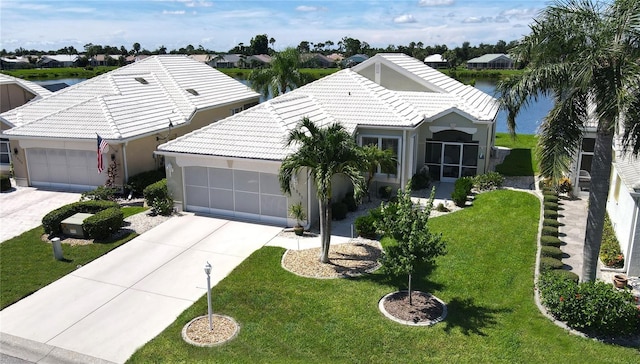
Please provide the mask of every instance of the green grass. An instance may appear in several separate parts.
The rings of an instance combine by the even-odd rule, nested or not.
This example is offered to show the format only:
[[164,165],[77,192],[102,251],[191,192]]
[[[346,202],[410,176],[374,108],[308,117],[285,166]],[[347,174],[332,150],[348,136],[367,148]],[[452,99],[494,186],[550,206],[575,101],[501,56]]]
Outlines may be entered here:
[[81,67],[53,68],[24,69],[16,70],[4,70],[1,72],[11,76],[24,79],[45,79],[76,78],[91,78],[118,68],[117,66],[99,66],[92,69],[85,69]]
[[390,278],[378,273],[355,279],[321,280],[301,278],[282,269],[280,265],[283,248],[265,247],[253,254],[212,290],[213,312],[233,316],[241,326],[238,337],[222,346],[205,349],[188,345],[181,339],[181,329],[192,319],[207,313],[206,294],[178,317],[176,321],[132,356],[129,363],[213,363],[323,363],[327,362],[348,363],[430,362],[437,363],[513,363],[582,362],[587,358],[594,363],[637,363],[640,357],[637,350],[612,346],[571,335],[553,324],[538,311],[533,298],[533,278],[539,210],[539,200],[528,193],[502,190],[478,195],[472,207],[430,221],[433,230],[441,232],[448,243],[449,254],[438,259],[436,267],[424,267],[414,278],[414,288],[433,293],[447,303],[449,312],[445,321],[432,327],[408,327],[388,320],[377,310],[378,300],[387,293],[406,287],[406,277]]
[[[132,233],[118,240],[81,246],[70,246],[62,243],[64,261],[58,261],[54,259],[52,245],[42,241],[41,237],[44,233],[44,229],[40,226],[0,244],[0,310],[75,270],[78,265],[84,265],[107,253],[137,236],[136,232]],[[137,207],[122,207],[123,212],[126,217],[145,210],[147,208]]]
[[509,133],[496,133],[496,138],[495,145],[511,148],[511,152],[500,165],[496,166],[496,171],[504,175],[511,176],[532,176],[538,173],[538,164],[536,156],[537,140],[537,136],[528,134],[518,134],[514,140]]

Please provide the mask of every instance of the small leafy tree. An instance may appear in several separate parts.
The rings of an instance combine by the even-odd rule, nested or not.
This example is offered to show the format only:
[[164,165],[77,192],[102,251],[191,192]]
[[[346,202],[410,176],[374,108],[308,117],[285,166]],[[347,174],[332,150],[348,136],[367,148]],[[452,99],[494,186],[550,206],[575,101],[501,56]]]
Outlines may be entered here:
[[432,208],[435,194],[435,188],[432,189],[431,195],[426,207],[414,205],[410,197],[410,185],[404,191],[398,190],[397,201],[382,204],[381,211],[382,218],[378,221],[378,228],[383,231],[385,236],[389,236],[395,240],[396,244],[385,248],[380,261],[382,265],[383,272],[396,275],[408,274],[408,284],[409,302],[412,306],[412,290],[411,286],[412,276],[419,263],[432,263],[436,257],[446,254],[446,243],[442,240],[441,235],[431,233],[427,224],[430,212]]

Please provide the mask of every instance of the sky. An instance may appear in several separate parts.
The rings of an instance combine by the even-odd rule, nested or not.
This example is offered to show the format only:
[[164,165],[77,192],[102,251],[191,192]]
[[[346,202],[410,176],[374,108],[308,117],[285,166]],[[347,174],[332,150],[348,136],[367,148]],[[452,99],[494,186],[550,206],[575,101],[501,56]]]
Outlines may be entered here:
[[405,1],[333,0],[315,1],[293,0],[278,1],[190,0],[90,0],[76,1],[54,0],[0,0],[0,49],[11,51],[20,48],[42,50],[56,50],[70,45],[81,51],[86,43],[132,48],[133,43],[138,42],[142,48],[152,51],[163,45],[169,50],[185,47],[189,44],[223,52],[242,42],[247,45],[255,35],[264,34],[276,40],[274,48],[278,50],[297,45],[302,41],[317,43],[329,41],[336,43],[346,36],[366,42],[373,47],[385,47],[389,45],[407,45],[411,42],[421,42],[425,45],[445,44],[451,48],[468,41],[473,45],[481,43],[495,44],[499,40],[509,41],[516,40],[529,33],[529,25],[547,2],[532,0],[419,0]]

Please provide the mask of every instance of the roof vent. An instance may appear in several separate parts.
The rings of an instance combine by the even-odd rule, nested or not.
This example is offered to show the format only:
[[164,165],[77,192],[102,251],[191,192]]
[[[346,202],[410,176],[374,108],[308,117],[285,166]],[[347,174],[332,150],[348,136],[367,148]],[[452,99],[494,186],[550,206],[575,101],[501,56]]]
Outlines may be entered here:
[[200,94],[195,90],[190,88],[185,90],[195,96],[197,96]]
[[145,79],[141,77],[136,77],[135,80],[142,84],[146,85],[147,83],[148,85],[148,81]]

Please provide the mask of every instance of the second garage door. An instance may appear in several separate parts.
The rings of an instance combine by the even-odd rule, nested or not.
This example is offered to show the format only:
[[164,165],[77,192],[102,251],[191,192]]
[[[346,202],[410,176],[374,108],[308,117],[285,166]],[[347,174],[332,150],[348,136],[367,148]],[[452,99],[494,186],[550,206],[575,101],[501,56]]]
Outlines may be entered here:
[[193,167],[185,167],[184,172],[186,207],[188,211],[201,212],[236,217],[277,224],[286,225],[287,221],[287,197],[281,193],[277,175],[269,173],[221,168]]
[[30,181],[31,185],[35,187],[44,187],[77,190],[90,190],[104,184],[106,180],[106,170],[99,174],[97,171],[97,159],[95,151],[40,148],[29,148],[27,151]]

